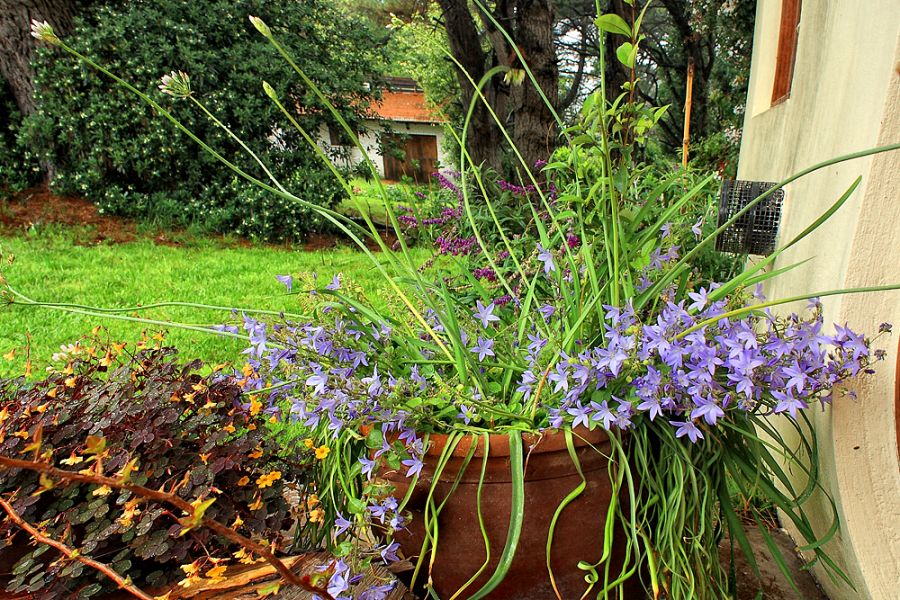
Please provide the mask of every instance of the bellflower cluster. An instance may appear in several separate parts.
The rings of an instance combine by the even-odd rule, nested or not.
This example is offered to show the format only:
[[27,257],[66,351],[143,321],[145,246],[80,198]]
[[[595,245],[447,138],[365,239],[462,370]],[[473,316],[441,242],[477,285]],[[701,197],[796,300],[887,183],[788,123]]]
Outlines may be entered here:
[[[584,427],[623,432],[640,426],[671,427],[674,436],[690,444],[702,444],[738,412],[794,416],[814,403],[831,403],[836,385],[871,370],[870,363],[885,356],[872,350],[870,340],[841,324],[826,334],[820,302],[813,300],[804,315],[775,316],[767,310],[743,310],[752,297],[742,292],[725,294],[719,285],[663,291],[657,304],[638,310],[629,299],[619,306],[598,307],[597,338],[565,342],[566,320],[570,318],[564,287],[587,272],[584,266],[567,260],[564,246],[573,244],[563,237],[554,248],[537,244],[521,259],[535,279],[530,300],[518,296],[530,286],[516,286],[502,298],[457,296],[455,304],[422,309],[423,322],[388,321],[350,301],[339,276],[308,297],[318,306],[315,319],[304,322],[262,320],[243,314],[241,326],[249,341],[244,368],[233,375],[267,412],[294,421],[314,436],[319,449],[338,444],[356,444],[355,450],[335,452],[336,460],[350,460],[362,483],[362,502],[345,506],[331,516],[333,543],[371,538],[364,531],[377,531],[380,542],[367,551],[371,560],[397,560],[393,534],[406,526],[408,517],[385,488],[381,476],[387,469],[413,479],[425,473],[428,432],[495,430],[527,418],[536,430]],[[677,258],[677,246],[649,251],[642,276],[655,280]],[[469,375],[465,380],[452,361],[441,361],[441,347],[461,349],[455,360],[466,362]],[[353,575],[335,571],[330,582],[341,595]],[[289,290],[295,284],[291,275],[277,277]],[[317,459],[331,461],[329,452],[316,452]]]

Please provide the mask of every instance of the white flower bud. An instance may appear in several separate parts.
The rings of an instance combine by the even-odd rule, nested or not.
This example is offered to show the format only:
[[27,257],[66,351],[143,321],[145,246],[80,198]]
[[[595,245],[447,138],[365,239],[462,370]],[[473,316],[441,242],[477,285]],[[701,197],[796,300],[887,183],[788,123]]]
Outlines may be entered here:
[[31,25],[31,35],[38,39],[54,45],[59,45],[60,41],[54,32],[52,26],[46,21],[38,21],[37,19],[33,19]]
[[249,19],[255,28],[263,35],[268,38],[271,37],[271,31],[267,25],[258,17],[250,15]]

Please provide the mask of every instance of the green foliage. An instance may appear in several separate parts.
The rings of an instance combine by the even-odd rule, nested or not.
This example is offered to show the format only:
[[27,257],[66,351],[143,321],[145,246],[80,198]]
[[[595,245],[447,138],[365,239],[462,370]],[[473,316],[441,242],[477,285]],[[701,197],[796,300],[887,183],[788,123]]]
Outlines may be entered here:
[[22,117],[10,92],[5,82],[0,81],[0,198],[35,183],[39,179],[40,172],[36,160],[17,139],[19,128],[21,127]]
[[[200,507],[207,504],[204,515],[227,526],[242,521],[235,529],[251,538],[277,540],[293,506],[284,497],[287,482],[303,484],[307,470],[301,459],[279,460],[289,449],[268,437],[260,403],[244,398],[235,383],[220,376],[199,377],[199,361],[181,366],[172,348],[103,345],[96,338],[66,348],[57,366],[45,380],[31,384],[18,380],[0,381],[0,402],[4,416],[0,449],[6,457],[38,460],[69,471],[88,471],[156,490],[162,489]],[[237,546],[198,526],[183,535],[187,522],[169,506],[147,501],[130,492],[92,483],[69,485],[29,470],[3,469],[0,473],[0,492],[14,496],[11,504],[28,523],[41,523],[44,534],[106,563],[141,587],[155,587],[186,575],[178,566],[192,562],[202,572],[217,565],[210,559],[228,559]],[[78,589],[81,598],[112,590],[108,579],[75,561],[49,561],[44,545],[29,550],[16,562],[8,589],[14,593],[28,591],[43,599],[68,597]],[[7,519],[0,526],[7,534],[16,528]]]
[[[78,19],[72,45],[139,82],[138,86],[180,117],[198,136],[251,173],[264,177],[256,163],[241,153],[239,145],[191,101],[166,97],[156,89],[160,76],[174,69],[189,73],[194,92],[218,119],[249,144],[279,179],[287,179],[300,198],[328,207],[339,200],[342,192],[296,130],[292,129],[260,87],[263,78],[271,83],[279,97],[297,106],[296,115],[310,132],[327,122],[321,105],[246,20],[248,15],[259,15],[271,25],[320,88],[343,107],[343,117],[356,124],[361,116],[350,107],[365,108],[371,95],[364,84],[375,80],[376,45],[357,19],[337,9],[329,0],[298,3],[285,0],[207,0],[193,3],[165,0],[158,2],[132,1],[89,8]],[[196,145],[126,93],[77,62],[42,49],[35,64],[38,112],[26,122],[23,139],[58,169],[54,189],[89,197],[105,211],[180,226],[196,224],[213,231],[233,232],[266,240],[293,239],[323,227],[312,211],[255,191],[197,149]]]

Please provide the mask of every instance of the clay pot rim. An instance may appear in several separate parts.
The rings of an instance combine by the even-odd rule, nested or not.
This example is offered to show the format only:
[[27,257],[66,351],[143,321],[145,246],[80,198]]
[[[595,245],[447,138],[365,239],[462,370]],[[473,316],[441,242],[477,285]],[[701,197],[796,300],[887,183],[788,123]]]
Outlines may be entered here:
[[[546,430],[541,433],[523,432],[522,437],[526,453],[531,455],[562,451],[566,451],[566,437],[563,430]],[[581,426],[572,430],[574,447],[579,448],[590,445],[599,446],[609,441],[608,432],[599,427],[591,430]],[[477,444],[474,455],[481,458],[484,454],[484,436],[476,433],[470,433],[465,435],[457,444],[450,456],[457,458],[464,458],[470,450],[474,439]],[[509,435],[505,433],[490,433],[489,438],[489,457],[510,457]],[[450,434],[432,433],[429,437],[429,443],[426,455],[432,457],[436,457],[441,455],[449,440]]]

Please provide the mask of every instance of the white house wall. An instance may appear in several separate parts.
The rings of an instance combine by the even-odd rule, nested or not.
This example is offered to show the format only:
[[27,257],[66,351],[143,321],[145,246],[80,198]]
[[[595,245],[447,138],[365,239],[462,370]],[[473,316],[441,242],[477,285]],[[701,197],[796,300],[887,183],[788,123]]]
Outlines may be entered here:
[[[444,148],[445,142],[445,134],[444,127],[439,124],[434,124],[410,122],[390,122],[393,131],[399,134],[420,135],[431,135],[436,137],[437,143],[438,160],[442,169],[448,168],[454,163]],[[358,135],[360,143],[377,169],[380,176],[384,177],[384,161],[378,150],[378,135],[382,130],[383,121],[368,120],[364,122],[364,128]],[[319,144],[322,149],[330,154],[340,166],[350,167],[363,161],[362,151],[357,147],[336,147],[331,145],[329,132],[327,126],[321,125],[319,131]]]

